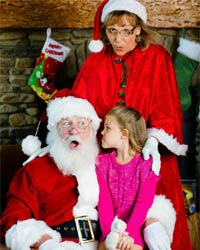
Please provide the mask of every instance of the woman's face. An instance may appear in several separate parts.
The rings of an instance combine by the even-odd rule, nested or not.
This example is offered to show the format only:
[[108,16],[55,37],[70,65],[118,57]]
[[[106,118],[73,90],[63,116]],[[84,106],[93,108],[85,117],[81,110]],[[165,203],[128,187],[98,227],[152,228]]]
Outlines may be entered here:
[[136,36],[140,34],[141,28],[138,26],[135,27],[130,24],[130,23],[125,16],[120,23],[119,25],[118,23],[106,26],[106,34],[108,39],[112,46],[114,51],[117,55],[122,56],[131,51],[135,48],[137,44],[135,40]]

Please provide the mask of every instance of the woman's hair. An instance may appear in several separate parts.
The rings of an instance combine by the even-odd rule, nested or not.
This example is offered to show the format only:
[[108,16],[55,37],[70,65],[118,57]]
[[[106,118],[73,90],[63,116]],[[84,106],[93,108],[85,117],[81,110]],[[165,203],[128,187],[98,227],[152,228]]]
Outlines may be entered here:
[[122,105],[117,105],[117,106],[111,109],[106,116],[111,116],[115,118],[121,130],[128,130],[129,144],[131,148],[137,151],[141,151],[145,143],[146,137],[146,124],[144,119],[139,112],[134,109],[130,107],[126,107]]
[[102,26],[101,38],[105,45],[109,45],[109,41],[106,34],[106,27],[112,25],[116,24],[121,25],[119,24],[124,24],[124,18],[126,18],[133,27],[140,26],[141,28],[141,32],[139,38],[138,36],[139,39],[136,38],[136,41],[141,48],[145,48],[151,43],[155,43],[153,44],[159,43],[159,34],[149,28],[138,16],[134,14],[127,11],[113,11],[106,16],[104,23]]

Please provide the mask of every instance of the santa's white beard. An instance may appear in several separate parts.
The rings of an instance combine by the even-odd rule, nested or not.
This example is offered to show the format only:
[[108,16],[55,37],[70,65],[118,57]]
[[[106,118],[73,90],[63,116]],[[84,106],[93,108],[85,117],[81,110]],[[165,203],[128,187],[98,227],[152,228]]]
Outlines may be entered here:
[[96,160],[99,150],[97,143],[96,136],[92,130],[89,137],[86,141],[82,142],[81,141],[79,137],[80,136],[71,136],[75,139],[80,142],[79,148],[75,150],[70,149],[67,143],[62,140],[59,136],[56,130],[49,132],[47,141],[49,142],[50,146],[50,154],[53,158],[59,170],[61,170],[63,174],[70,175],[77,175],[75,174],[81,171],[81,173],[84,169],[93,168],[94,168]]

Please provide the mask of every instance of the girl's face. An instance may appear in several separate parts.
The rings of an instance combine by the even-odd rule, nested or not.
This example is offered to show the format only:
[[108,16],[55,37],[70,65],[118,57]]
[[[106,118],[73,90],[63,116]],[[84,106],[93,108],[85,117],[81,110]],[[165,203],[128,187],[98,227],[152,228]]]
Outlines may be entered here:
[[113,148],[117,149],[121,145],[122,139],[122,132],[118,125],[117,121],[116,121],[115,117],[111,116],[106,116],[105,119],[104,124],[104,128],[102,132],[100,133],[103,135],[102,139],[102,143],[101,143],[103,148]]
[[106,28],[106,34],[108,39],[112,46],[114,51],[117,55],[122,56],[131,51],[135,48],[137,44],[135,40],[136,39],[136,35],[139,35],[141,30],[141,26],[140,28],[139,26],[133,27],[127,19],[125,16],[123,19],[123,23],[117,24],[108,25]]

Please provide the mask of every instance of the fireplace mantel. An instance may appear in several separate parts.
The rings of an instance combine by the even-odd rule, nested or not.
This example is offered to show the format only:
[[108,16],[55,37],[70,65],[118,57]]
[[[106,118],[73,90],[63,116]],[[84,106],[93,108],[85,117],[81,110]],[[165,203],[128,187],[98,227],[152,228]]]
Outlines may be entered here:
[[[103,0],[24,0],[0,0],[0,28],[45,28],[49,27],[54,28],[92,28],[95,13],[97,8],[102,1]],[[184,27],[193,28],[198,28],[200,25],[200,1],[198,0],[140,0],[147,7],[148,13],[148,23],[151,27],[160,28],[180,28]]]

